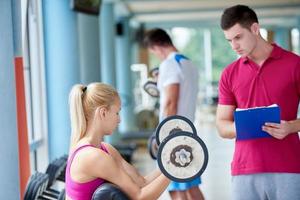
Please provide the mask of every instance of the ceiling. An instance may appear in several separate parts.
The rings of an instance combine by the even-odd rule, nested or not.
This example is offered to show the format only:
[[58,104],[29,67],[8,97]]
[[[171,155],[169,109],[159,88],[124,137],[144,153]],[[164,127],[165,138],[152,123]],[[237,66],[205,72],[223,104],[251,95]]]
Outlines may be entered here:
[[219,24],[219,22],[223,9],[238,4],[243,4],[251,7],[255,10],[262,25],[271,26],[300,26],[300,0],[245,0],[241,1],[231,0],[120,0],[116,3],[119,13],[126,13],[131,16],[133,21],[144,24],[149,27],[161,25],[162,26],[206,26]]

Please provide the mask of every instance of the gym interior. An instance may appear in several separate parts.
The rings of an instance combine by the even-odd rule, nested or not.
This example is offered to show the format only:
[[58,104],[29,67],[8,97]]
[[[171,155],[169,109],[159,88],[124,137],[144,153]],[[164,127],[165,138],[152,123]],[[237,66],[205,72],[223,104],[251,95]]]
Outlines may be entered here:
[[[48,183],[43,189],[45,193],[49,193],[52,199],[63,199],[65,163],[68,153],[71,133],[68,106],[68,95],[72,86],[77,83],[87,84],[93,82],[103,82],[114,86],[120,94],[122,102],[121,121],[116,132],[112,136],[106,137],[105,141],[114,145],[126,160],[136,167],[141,174],[146,174],[157,167],[157,162],[150,157],[148,139],[155,131],[158,124],[158,97],[149,95],[143,88],[145,83],[151,76],[151,71],[159,66],[159,61],[155,58],[141,45],[144,31],[158,26],[168,31],[178,49],[194,61],[199,68],[199,90],[196,113],[195,125],[198,135],[204,142],[208,150],[209,160],[202,177],[201,189],[207,200],[231,200],[231,184],[230,165],[234,148],[234,140],[223,139],[218,134],[215,123],[216,108],[218,101],[218,83],[222,70],[237,57],[228,44],[219,26],[220,17],[224,8],[239,3],[251,6],[257,11],[262,29],[261,33],[265,39],[300,55],[300,0],[246,0],[242,1],[228,0],[185,0],[100,0],[88,7],[79,7],[76,0],[0,0],[0,6],[0,69],[0,125],[2,129],[1,138],[3,142],[0,146],[0,198],[9,200],[24,199],[31,179],[35,176],[42,177],[48,173]],[[171,199],[165,191],[159,199],[164,200]]]

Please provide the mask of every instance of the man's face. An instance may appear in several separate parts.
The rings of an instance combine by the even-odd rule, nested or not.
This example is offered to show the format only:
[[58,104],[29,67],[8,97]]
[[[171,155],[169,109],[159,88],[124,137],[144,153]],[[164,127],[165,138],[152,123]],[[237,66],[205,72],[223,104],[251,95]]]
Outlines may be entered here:
[[155,45],[148,48],[148,49],[150,53],[151,53],[161,60],[163,60],[164,59],[162,51],[160,46]]
[[255,48],[257,43],[257,37],[259,34],[259,27],[257,23],[252,24],[250,28],[250,30],[246,28],[244,28],[239,24],[238,23],[233,26],[227,30],[224,30],[224,34],[226,39],[228,40],[230,44],[232,49],[239,55],[242,57],[245,57],[251,55],[251,54]]

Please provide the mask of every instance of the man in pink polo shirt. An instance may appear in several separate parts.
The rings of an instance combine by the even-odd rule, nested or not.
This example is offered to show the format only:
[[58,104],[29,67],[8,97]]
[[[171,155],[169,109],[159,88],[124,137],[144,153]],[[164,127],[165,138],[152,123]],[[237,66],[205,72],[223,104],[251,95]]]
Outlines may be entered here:
[[236,108],[247,108],[264,106],[268,106],[272,104],[278,104],[281,110],[281,124],[267,123],[261,128],[273,137],[244,140],[236,140],[233,160],[231,165],[232,173],[233,199],[238,200],[256,200],[260,199],[281,200],[293,200],[300,199],[300,140],[297,132],[300,130],[300,119],[297,119],[297,114],[300,96],[300,57],[292,53],[281,48],[275,44],[270,44],[261,37],[260,32],[260,28],[256,14],[249,6],[237,5],[226,9],[223,13],[221,20],[221,28],[223,29],[225,37],[229,42],[232,48],[240,57],[224,69],[219,84],[219,102],[217,110],[217,118],[216,122],[219,133],[221,137],[231,139],[236,138],[236,132],[233,114]]

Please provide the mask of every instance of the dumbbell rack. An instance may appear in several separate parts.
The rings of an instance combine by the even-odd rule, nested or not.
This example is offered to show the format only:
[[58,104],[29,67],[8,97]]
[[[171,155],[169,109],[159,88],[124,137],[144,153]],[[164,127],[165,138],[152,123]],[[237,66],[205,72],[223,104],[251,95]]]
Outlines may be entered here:
[[56,181],[65,182],[65,174],[67,159],[67,155],[65,155],[55,160],[49,164],[45,173],[37,172],[34,173],[30,178],[27,185],[24,197],[24,200],[64,200],[65,198],[65,188],[60,191],[56,190],[58,189],[53,189],[53,187]]

